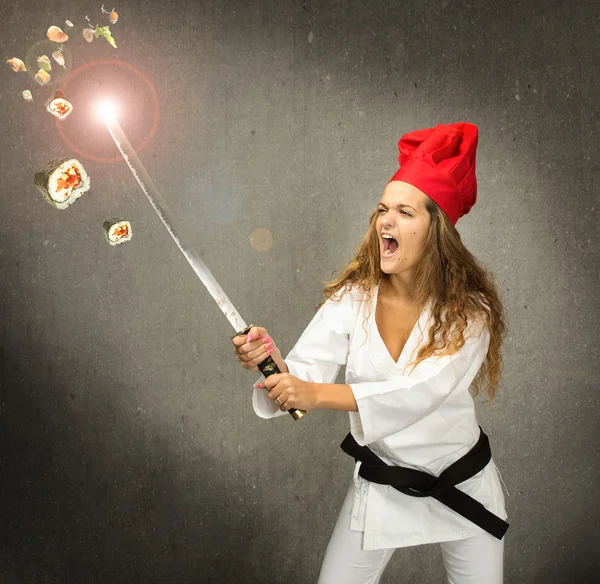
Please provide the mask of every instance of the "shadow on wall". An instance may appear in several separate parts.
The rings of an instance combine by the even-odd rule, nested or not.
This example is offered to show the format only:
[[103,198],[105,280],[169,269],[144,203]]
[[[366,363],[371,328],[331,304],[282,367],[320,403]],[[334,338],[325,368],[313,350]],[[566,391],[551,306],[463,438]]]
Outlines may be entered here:
[[[240,574],[245,574],[244,582],[261,581],[252,575],[251,543],[257,533],[267,533],[266,527],[259,525],[256,516],[246,519],[241,508],[232,504],[228,489],[217,477],[227,472],[227,461],[216,461],[199,449],[184,459],[169,455],[169,441],[147,426],[132,424],[118,411],[105,404],[99,407],[88,404],[73,405],[82,397],[66,378],[68,368],[56,370],[51,347],[41,345],[26,334],[26,342],[7,347],[3,340],[0,355],[3,386],[3,503],[2,518],[3,524],[1,581],[10,583],[65,582],[180,582],[239,582]],[[91,395],[102,395],[102,381],[89,388]]]

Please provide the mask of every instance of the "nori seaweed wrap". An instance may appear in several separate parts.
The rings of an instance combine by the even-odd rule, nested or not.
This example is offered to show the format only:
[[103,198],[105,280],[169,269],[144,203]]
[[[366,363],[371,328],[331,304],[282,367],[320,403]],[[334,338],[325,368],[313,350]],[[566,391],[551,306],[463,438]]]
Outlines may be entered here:
[[132,237],[132,231],[130,222],[126,220],[116,218],[108,221],[105,221],[103,225],[105,237],[107,241],[110,245],[115,246],[130,240]]

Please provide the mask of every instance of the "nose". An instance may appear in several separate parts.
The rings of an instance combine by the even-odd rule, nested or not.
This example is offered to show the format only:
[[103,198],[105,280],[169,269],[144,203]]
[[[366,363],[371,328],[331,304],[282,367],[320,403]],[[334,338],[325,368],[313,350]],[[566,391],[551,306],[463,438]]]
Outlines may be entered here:
[[382,223],[382,227],[385,229],[389,229],[391,228],[393,224],[389,217],[388,213],[386,212],[383,217]]

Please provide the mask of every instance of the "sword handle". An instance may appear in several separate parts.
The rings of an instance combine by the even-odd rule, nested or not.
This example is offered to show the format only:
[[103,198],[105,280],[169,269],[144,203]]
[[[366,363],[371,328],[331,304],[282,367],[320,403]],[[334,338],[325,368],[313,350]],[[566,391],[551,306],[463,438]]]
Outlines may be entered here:
[[[271,356],[272,355],[268,355],[266,359],[257,365],[265,377],[266,378],[271,375],[276,374],[280,374],[281,372],[279,368]],[[288,411],[292,417],[296,420],[301,419],[305,415],[306,411],[298,409],[290,408]]]
[[[280,374],[281,372],[279,368],[271,356],[272,355],[268,355],[267,358],[257,365],[264,376],[266,378],[274,374]],[[295,420],[301,419],[306,413],[306,411],[299,409],[290,408],[288,412],[293,418]],[[255,324],[251,324],[241,331],[235,334],[234,337],[237,336],[247,334]]]

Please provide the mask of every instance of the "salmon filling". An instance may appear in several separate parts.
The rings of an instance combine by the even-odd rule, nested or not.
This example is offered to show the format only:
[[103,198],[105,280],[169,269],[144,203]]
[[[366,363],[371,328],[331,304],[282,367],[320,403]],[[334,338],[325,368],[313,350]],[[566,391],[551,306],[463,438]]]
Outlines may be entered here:
[[66,173],[62,172],[60,177],[57,181],[57,188],[66,190],[65,197],[66,198],[71,190],[79,185],[81,181],[81,178],[78,171],[73,165],[72,167],[68,169]]
[[114,240],[119,239],[128,235],[129,230],[127,225],[122,225],[113,230],[111,234],[111,238],[116,239]]
[[53,108],[57,111],[62,115],[63,115],[68,112],[70,108],[66,103],[59,101],[53,104]]

